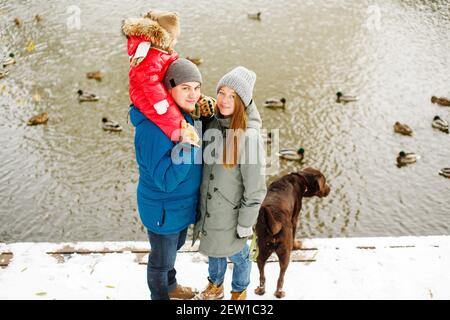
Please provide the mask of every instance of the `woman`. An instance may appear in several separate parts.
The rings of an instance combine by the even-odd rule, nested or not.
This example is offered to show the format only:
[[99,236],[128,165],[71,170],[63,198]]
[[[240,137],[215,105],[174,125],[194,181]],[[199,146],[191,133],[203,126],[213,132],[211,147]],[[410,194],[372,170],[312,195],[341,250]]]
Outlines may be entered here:
[[[200,148],[191,146],[196,144],[192,117],[188,114],[195,110],[195,105],[200,96],[200,89],[202,81],[201,75],[197,67],[187,59],[178,59],[171,64],[166,73],[164,80],[164,84],[176,103],[180,108],[185,119],[189,124],[186,129],[181,132],[182,141],[178,143],[172,142],[162,130],[152,122],[133,105],[130,111],[130,118],[135,128],[135,143],[136,159],[139,166],[139,182],[137,192],[137,201],[140,218],[147,229],[151,248],[147,268],[147,280],[152,300],[183,299],[192,299],[196,294],[195,290],[177,284],[176,273],[174,266],[177,252],[185,242],[188,225],[195,223],[197,203],[202,170],[201,161],[194,161],[196,156],[201,156]],[[177,157],[190,160],[183,163],[175,161]]]
[[204,136],[204,163],[200,202],[200,219],[195,225],[193,242],[201,234],[199,251],[208,256],[209,264],[208,270],[209,274],[207,288],[197,295],[196,299],[212,300],[224,298],[223,282],[227,266],[227,257],[234,265],[232,279],[231,300],[245,300],[247,287],[250,281],[251,262],[249,258],[249,248],[247,244],[247,237],[253,234],[252,228],[257,218],[260,206],[266,193],[264,166],[264,149],[260,133],[261,123],[260,115],[252,99],[252,93],[256,78],[255,73],[243,67],[237,67],[223,77],[218,83],[217,92],[216,117],[209,123]]

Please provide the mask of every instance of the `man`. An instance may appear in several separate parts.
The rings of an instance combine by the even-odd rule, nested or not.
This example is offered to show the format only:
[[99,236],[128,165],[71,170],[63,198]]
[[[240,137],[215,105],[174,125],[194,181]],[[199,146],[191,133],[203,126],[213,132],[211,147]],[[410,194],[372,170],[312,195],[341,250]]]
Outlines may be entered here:
[[[192,299],[197,292],[191,288],[182,286],[177,283],[175,265],[177,251],[182,247],[185,242],[188,225],[195,223],[197,205],[202,172],[201,161],[194,161],[195,157],[201,156],[198,139],[190,113],[194,111],[196,102],[200,99],[202,78],[198,68],[191,62],[185,59],[178,59],[172,63],[168,69],[163,82],[176,103],[180,108],[187,123],[181,133],[181,141],[177,143],[172,142],[154,123],[149,120],[136,108],[132,106],[130,112],[131,121],[135,127],[135,143],[136,159],[139,166],[139,181],[137,191],[137,199],[139,214],[142,222],[147,229],[151,248],[147,270],[147,280],[152,300],[185,299]],[[172,160],[177,157],[192,160],[181,163]]]

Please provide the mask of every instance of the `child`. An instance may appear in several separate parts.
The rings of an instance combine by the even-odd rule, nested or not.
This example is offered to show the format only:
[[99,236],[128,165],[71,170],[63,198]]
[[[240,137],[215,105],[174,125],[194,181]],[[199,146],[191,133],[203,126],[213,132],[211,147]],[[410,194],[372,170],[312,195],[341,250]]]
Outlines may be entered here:
[[[134,105],[150,120],[154,123],[174,142],[179,141],[183,117],[178,107],[163,85],[162,80],[170,64],[178,58],[178,54],[173,50],[180,33],[179,19],[177,14],[173,12],[149,11],[144,17],[127,19],[123,24],[122,29],[128,40],[128,54],[130,58],[129,85],[130,97]],[[206,98],[201,97],[203,102],[199,106],[201,115],[212,116],[214,112],[209,112],[204,100],[210,101]],[[178,83],[171,83],[171,87],[176,87]]]

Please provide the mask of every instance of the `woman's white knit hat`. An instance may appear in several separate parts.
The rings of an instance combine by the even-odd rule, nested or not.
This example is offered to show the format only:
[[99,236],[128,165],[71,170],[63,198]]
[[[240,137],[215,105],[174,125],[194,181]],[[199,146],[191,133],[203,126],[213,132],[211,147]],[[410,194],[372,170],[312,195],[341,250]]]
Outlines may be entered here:
[[252,71],[242,66],[240,66],[235,68],[223,76],[220,80],[218,84],[216,90],[216,94],[224,85],[232,89],[237,93],[247,107],[251,103],[253,95],[253,91],[256,80],[256,74]]

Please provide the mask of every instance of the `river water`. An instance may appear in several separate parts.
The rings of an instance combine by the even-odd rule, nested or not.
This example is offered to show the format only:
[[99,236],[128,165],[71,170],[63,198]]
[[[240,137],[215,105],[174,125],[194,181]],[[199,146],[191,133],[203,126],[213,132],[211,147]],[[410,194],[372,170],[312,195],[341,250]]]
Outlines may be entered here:
[[[450,121],[450,109],[430,104],[431,95],[450,96],[450,13],[448,1],[379,0],[305,1],[166,1],[152,1],[152,7],[180,12],[182,33],[176,48],[181,56],[201,56],[205,61],[200,67],[204,79],[203,92],[212,95],[220,77],[236,65],[243,65],[255,71],[258,77],[254,95],[266,129],[280,129],[280,147],[306,148],[306,157],[303,163],[281,162],[279,169],[267,178],[268,183],[286,173],[310,166],[321,169],[333,190],[327,199],[305,199],[298,233],[299,237],[332,237],[422,235],[450,234],[450,180],[438,175],[438,169],[450,166],[450,136],[431,128],[431,120],[436,114]],[[121,20],[149,10],[147,1],[0,1],[0,57],[15,52],[17,62],[0,82],[0,242],[31,241],[68,241],[145,240],[146,234],[136,211],[136,188],[138,173],[134,156],[133,127],[127,123],[128,99],[126,42],[120,31]],[[399,150],[418,153],[422,157],[417,163],[400,169],[394,163]],[[120,133],[105,133],[100,126],[103,115],[119,121],[125,129]],[[261,104],[269,97],[286,97],[287,103],[285,111],[264,109]],[[396,120],[409,124],[415,131],[413,138],[394,134],[392,126]],[[25,124],[29,117],[46,110],[51,118],[46,125],[30,127]],[[79,88],[100,95],[100,102],[79,104],[76,92]],[[335,103],[336,91],[360,96],[358,102],[344,105]],[[86,79],[86,72],[100,70],[105,74],[101,82]],[[262,11],[261,21],[249,20],[246,13]],[[18,16],[23,22],[19,28],[12,21]],[[43,18],[39,23],[33,19],[37,13]]]

